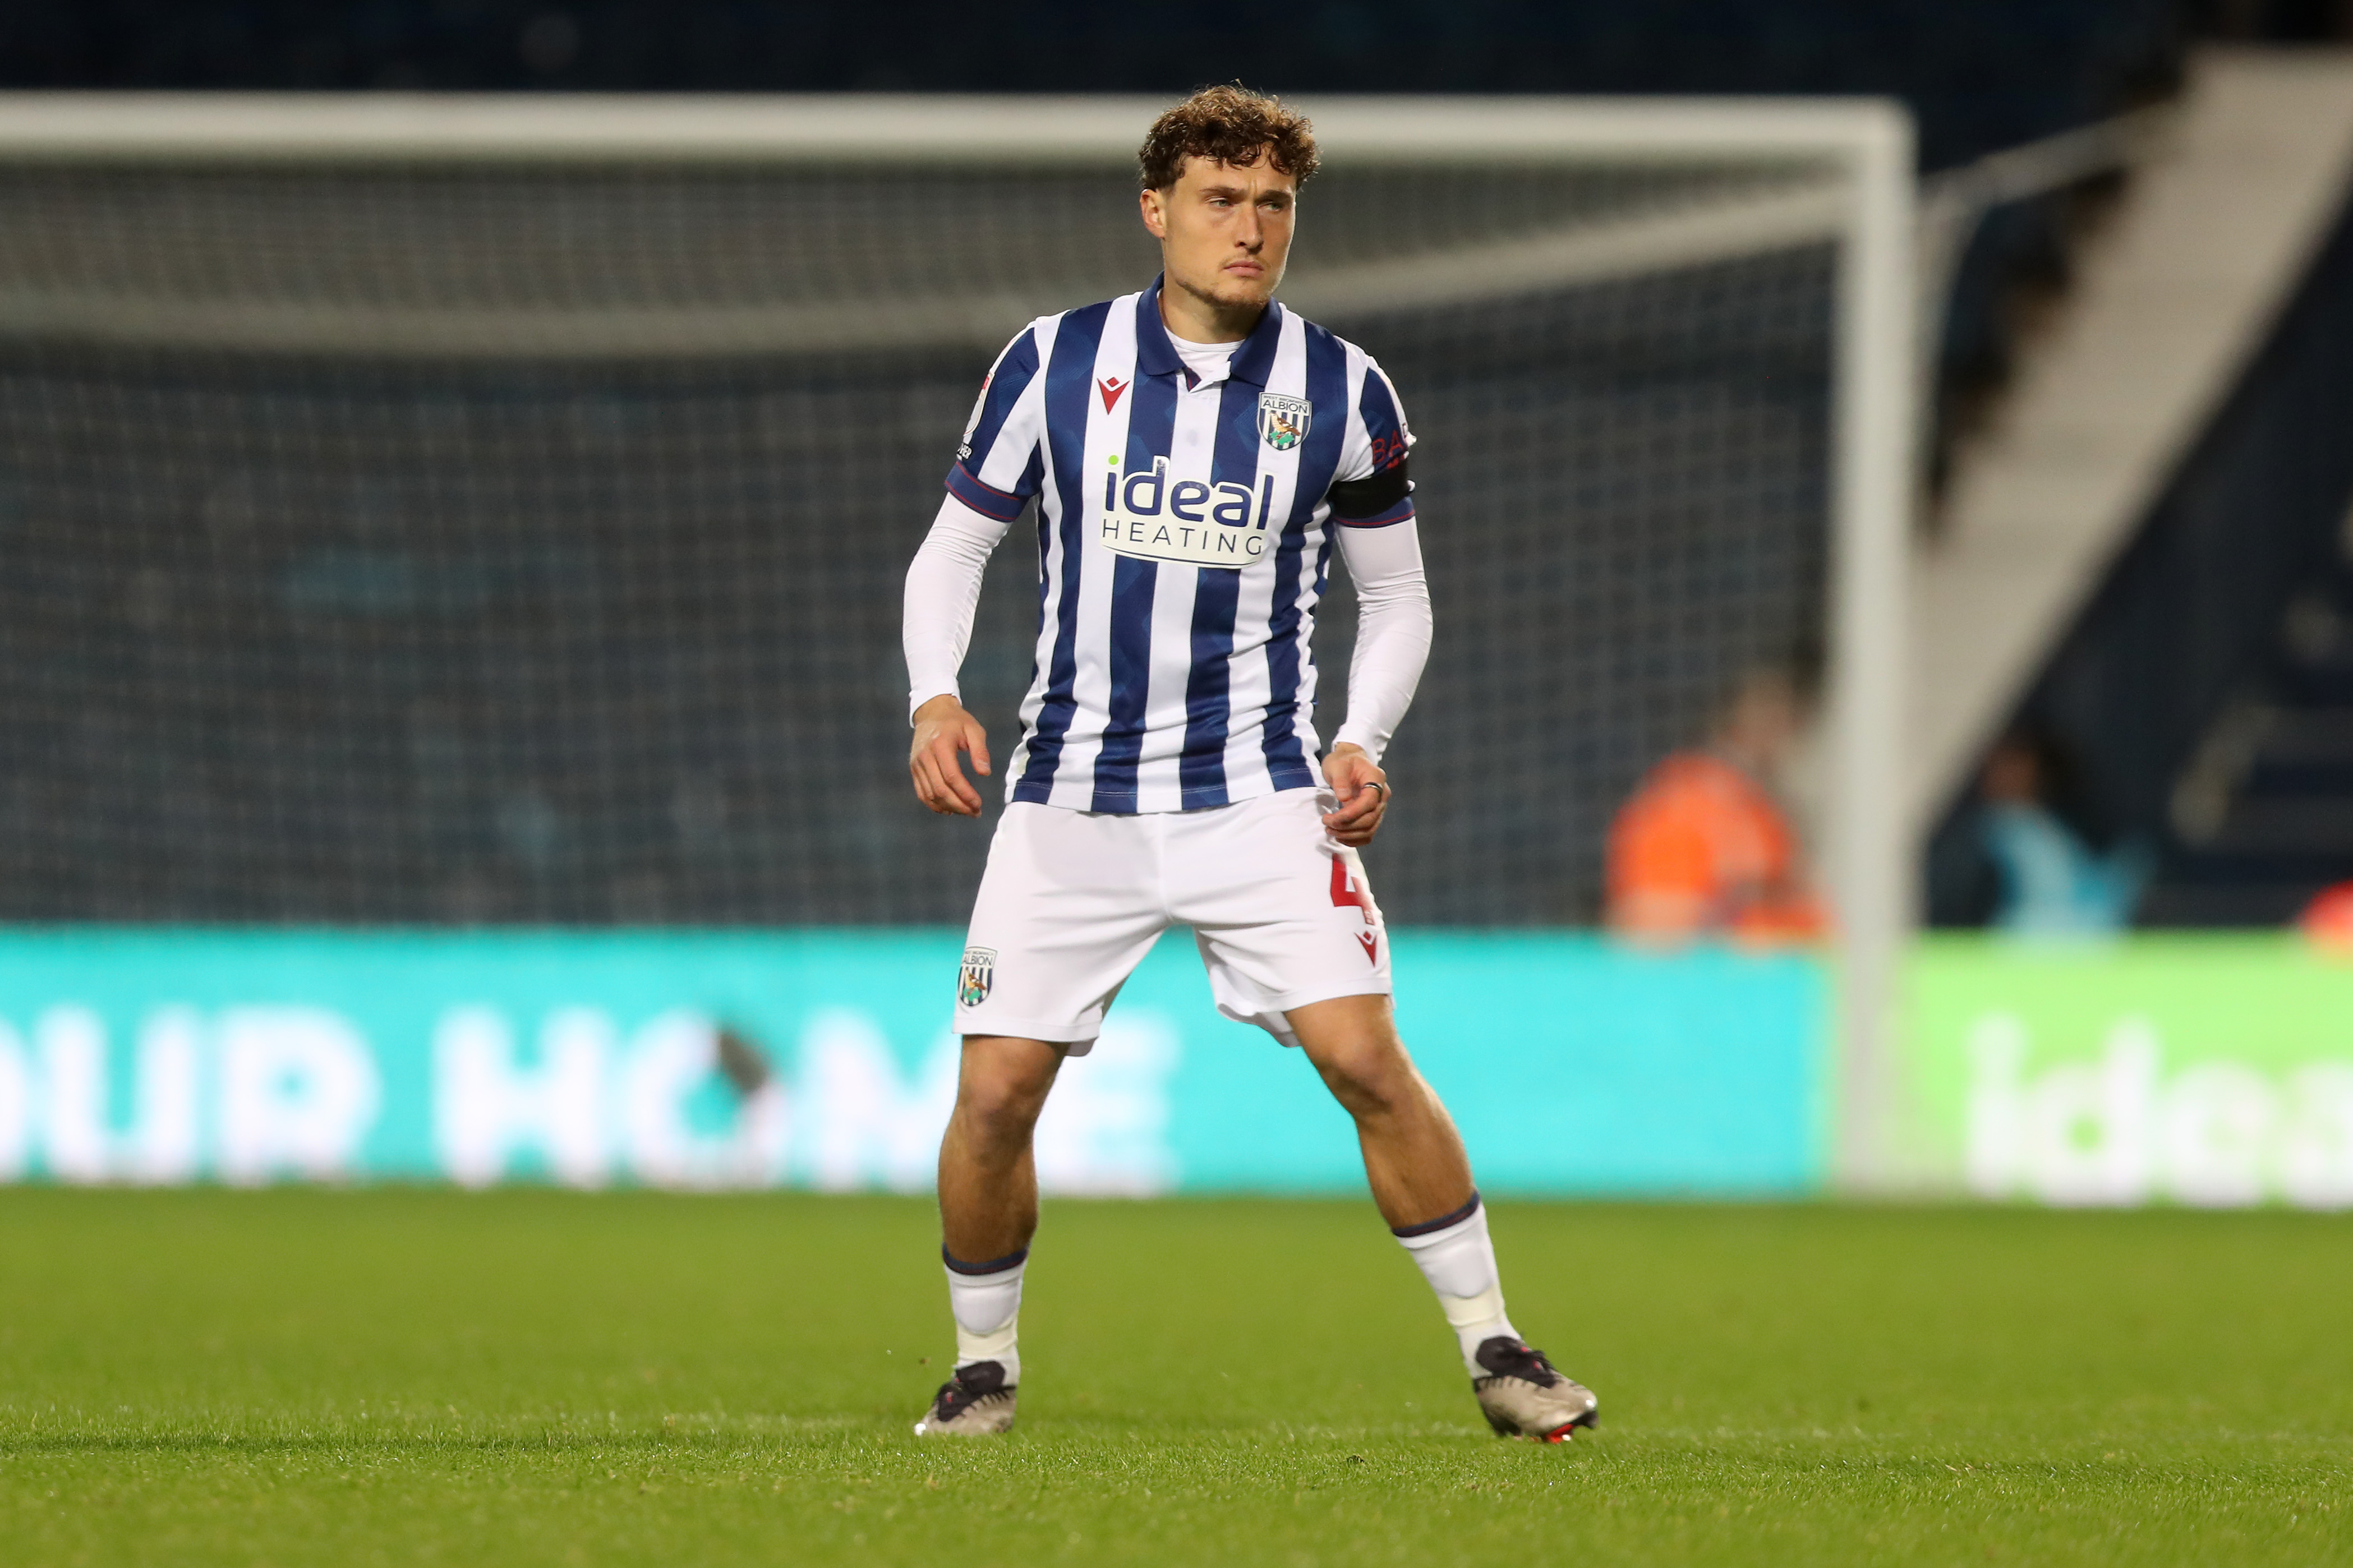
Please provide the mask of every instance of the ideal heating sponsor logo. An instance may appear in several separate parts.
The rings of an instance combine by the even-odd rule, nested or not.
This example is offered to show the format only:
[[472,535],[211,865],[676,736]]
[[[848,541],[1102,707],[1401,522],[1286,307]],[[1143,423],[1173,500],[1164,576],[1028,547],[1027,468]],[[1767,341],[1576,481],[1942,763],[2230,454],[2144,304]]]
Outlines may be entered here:
[[1155,457],[1150,469],[1122,473],[1115,455],[1104,479],[1098,537],[1114,553],[1139,559],[1240,570],[1262,558],[1280,531],[1270,527],[1275,487],[1273,475],[1263,476],[1258,490],[1232,480],[1213,484],[1196,479],[1170,477],[1166,457]]

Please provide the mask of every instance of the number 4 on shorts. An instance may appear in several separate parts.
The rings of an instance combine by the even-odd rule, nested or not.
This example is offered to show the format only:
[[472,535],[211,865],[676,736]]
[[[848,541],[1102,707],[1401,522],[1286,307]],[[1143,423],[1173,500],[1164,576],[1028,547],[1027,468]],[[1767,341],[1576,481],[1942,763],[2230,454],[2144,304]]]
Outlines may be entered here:
[[1357,907],[1368,927],[1374,924],[1374,908],[1372,900],[1367,892],[1356,885],[1343,859],[1336,856],[1332,859],[1331,898],[1334,907]]

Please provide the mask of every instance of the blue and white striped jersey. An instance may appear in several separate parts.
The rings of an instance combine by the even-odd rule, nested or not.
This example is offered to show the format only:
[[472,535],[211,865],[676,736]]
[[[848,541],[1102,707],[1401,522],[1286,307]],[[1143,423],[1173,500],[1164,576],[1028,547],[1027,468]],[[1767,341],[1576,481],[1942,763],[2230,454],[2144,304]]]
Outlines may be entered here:
[[985,384],[946,487],[965,506],[1008,522],[1036,499],[1041,616],[1033,680],[1021,709],[1025,734],[1009,767],[1008,799],[1120,815],[1210,806],[1318,784],[1312,631],[1332,549],[1331,523],[1379,528],[1414,516],[1405,458],[1412,440],[1389,381],[1364,351],[1273,303],[1233,354],[1224,381],[1198,382],[1185,366],[1160,321],[1158,283],[1143,292],[1036,321],[1004,350]]

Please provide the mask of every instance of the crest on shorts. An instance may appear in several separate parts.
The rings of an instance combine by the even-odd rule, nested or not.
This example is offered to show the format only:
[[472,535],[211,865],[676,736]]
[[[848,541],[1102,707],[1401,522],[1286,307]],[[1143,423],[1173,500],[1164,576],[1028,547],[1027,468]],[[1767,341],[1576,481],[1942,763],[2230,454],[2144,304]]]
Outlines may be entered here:
[[1312,403],[1308,398],[1262,392],[1258,405],[1258,428],[1266,444],[1275,451],[1288,451],[1297,447],[1306,437],[1312,421]]
[[972,945],[965,951],[960,973],[957,994],[959,1005],[965,1007],[976,1007],[987,997],[993,984],[994,967],[997,954],[995,950]]

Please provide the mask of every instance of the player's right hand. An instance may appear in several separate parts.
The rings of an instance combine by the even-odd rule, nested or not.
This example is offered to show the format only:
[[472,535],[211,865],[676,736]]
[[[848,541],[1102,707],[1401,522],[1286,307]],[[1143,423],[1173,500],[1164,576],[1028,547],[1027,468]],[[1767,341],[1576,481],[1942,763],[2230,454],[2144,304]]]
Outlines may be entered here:
[[982,798],[964,773],[956,753],[969,752],[975,772],[987,777],[992,771],[983,727],[954,696],[943,695],[928,700],[916,710],[909,764],[918,799],[935,813],[978,816],[982,811]]

